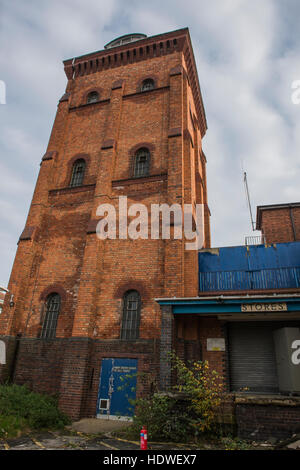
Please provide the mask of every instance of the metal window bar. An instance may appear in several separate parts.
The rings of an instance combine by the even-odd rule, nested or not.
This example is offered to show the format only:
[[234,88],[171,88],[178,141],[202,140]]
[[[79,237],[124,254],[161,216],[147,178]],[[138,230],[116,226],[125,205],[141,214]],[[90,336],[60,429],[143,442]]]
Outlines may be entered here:
[[70,186],[73,187],[81,186],[83,183],[85,171],[85,167],[86,165],[84,160],[79,160],[74,163],[73,169]]
[[124,339],[128,340],[133,339],[137,339],[139,336],[140,309],[140,297],[138,291],[131,291],[125,295],[124,300],[124,306],[122,323],[121,334],[121,339]]
[[60,310],[61,300],[59,294],[52,294],[47,298],[46,307],[46,312],[42,330],[41,335],[42,338],[46,338],[48,339],[55,338],[56,334],[56,330],[58,317]]
[[141,150],[137,152],[135,159],[134,176],[137,177],[147,176],[149,174],[149,170],[150,156],[149,151],[146,149],[141,149]]

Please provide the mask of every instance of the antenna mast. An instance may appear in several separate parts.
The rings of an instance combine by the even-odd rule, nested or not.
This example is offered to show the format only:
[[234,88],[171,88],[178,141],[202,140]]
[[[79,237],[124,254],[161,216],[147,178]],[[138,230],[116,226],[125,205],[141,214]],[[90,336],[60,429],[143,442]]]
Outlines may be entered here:
[[246,196],[248,206],[250,214],[250,218],[252,227],[252,230],[255,231],[255,223],[253,219],[251,204],[250,200],[249,187],[248,189],[247,175],[245,171],[244,172],[244,181]]

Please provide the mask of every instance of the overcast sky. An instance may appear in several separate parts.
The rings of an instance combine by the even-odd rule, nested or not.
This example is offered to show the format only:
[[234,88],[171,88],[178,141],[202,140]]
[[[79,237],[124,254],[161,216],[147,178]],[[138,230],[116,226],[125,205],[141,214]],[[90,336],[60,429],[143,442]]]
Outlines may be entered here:
[[6,105],[0,105],[0,285],[7,285],[15,253],[17,240],[24,226],[42,156],[45,152],[59,99],[65,91],[66,81],[61,60],[101,49],[109,41],[125,33],[140,32],[150,36],[189,26],[193,45],[208,123],[208,131],[202,143],[207,157],[208,195],[211,212],[212,246],[243,245],[245,235],[252,234],[243,185],[242,169],[247,171],[253,209],[255,214],[256,205],[299,201],[300,149],[300,105],[292,104],[292,82],[300,79],[300,0],[148,0],[0,0],[0,79],[7,84]]

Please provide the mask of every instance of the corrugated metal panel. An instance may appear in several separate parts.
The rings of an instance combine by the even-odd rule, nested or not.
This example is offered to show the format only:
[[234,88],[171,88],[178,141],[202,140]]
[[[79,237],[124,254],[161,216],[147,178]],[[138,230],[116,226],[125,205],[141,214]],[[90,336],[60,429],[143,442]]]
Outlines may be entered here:
[[199,287],[200,291],[240,290],[274,289],[285,288],[291,288],[300,287],[300,268],[279,268],[275,269],[267,269],[247,271],[230,271],[208,272],[199,272]]
[[246,322],[241,323],[231,323],[229,326],[228,336],[231,391],[238,391],[245,390],[251,392],[278,392],[278,383],[273,336],[273,330],[274,326],[268,323],[258,322]]
[[300,242],[293,242],[291,243],[283,243],[270,246],[258,245],[260,246],[251,246],[227,247],[216,249],[207,249],[199,252],[199,291],[238,290],[268,289],[287,288],[294,288],[300,286]]
[[259,245],[246,247],[247,246],[225,247],[217,249],[199,251],[199,270],[203,272],[224,271],[237,271],[250,270],[269,269],[295,267],[300,267],[300,242],[293,242],[289,243],[280,243],[270,246]]

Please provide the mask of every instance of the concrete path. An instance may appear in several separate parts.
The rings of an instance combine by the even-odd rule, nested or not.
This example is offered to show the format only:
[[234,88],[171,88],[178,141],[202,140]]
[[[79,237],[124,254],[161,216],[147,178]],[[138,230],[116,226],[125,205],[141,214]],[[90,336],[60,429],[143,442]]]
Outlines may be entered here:
[[87,418],[73,423],[66,428],[83,433],[88,434],[109,433],[114,431],[118,431],[127,427],[131,425],[131,422],[118,420],[114,420],[90,418],[91,419]]
[[98,436],[76,435],[74,431],[74,435],[63,433],[61,434],[57,432],[48,432],[44,433],[32,433],[13,439],[0,440],[0,452],[4,450],[107,450],[125,450],[129,449],[139,450],[139,443],[135,443],[108,437],[100,435]]

